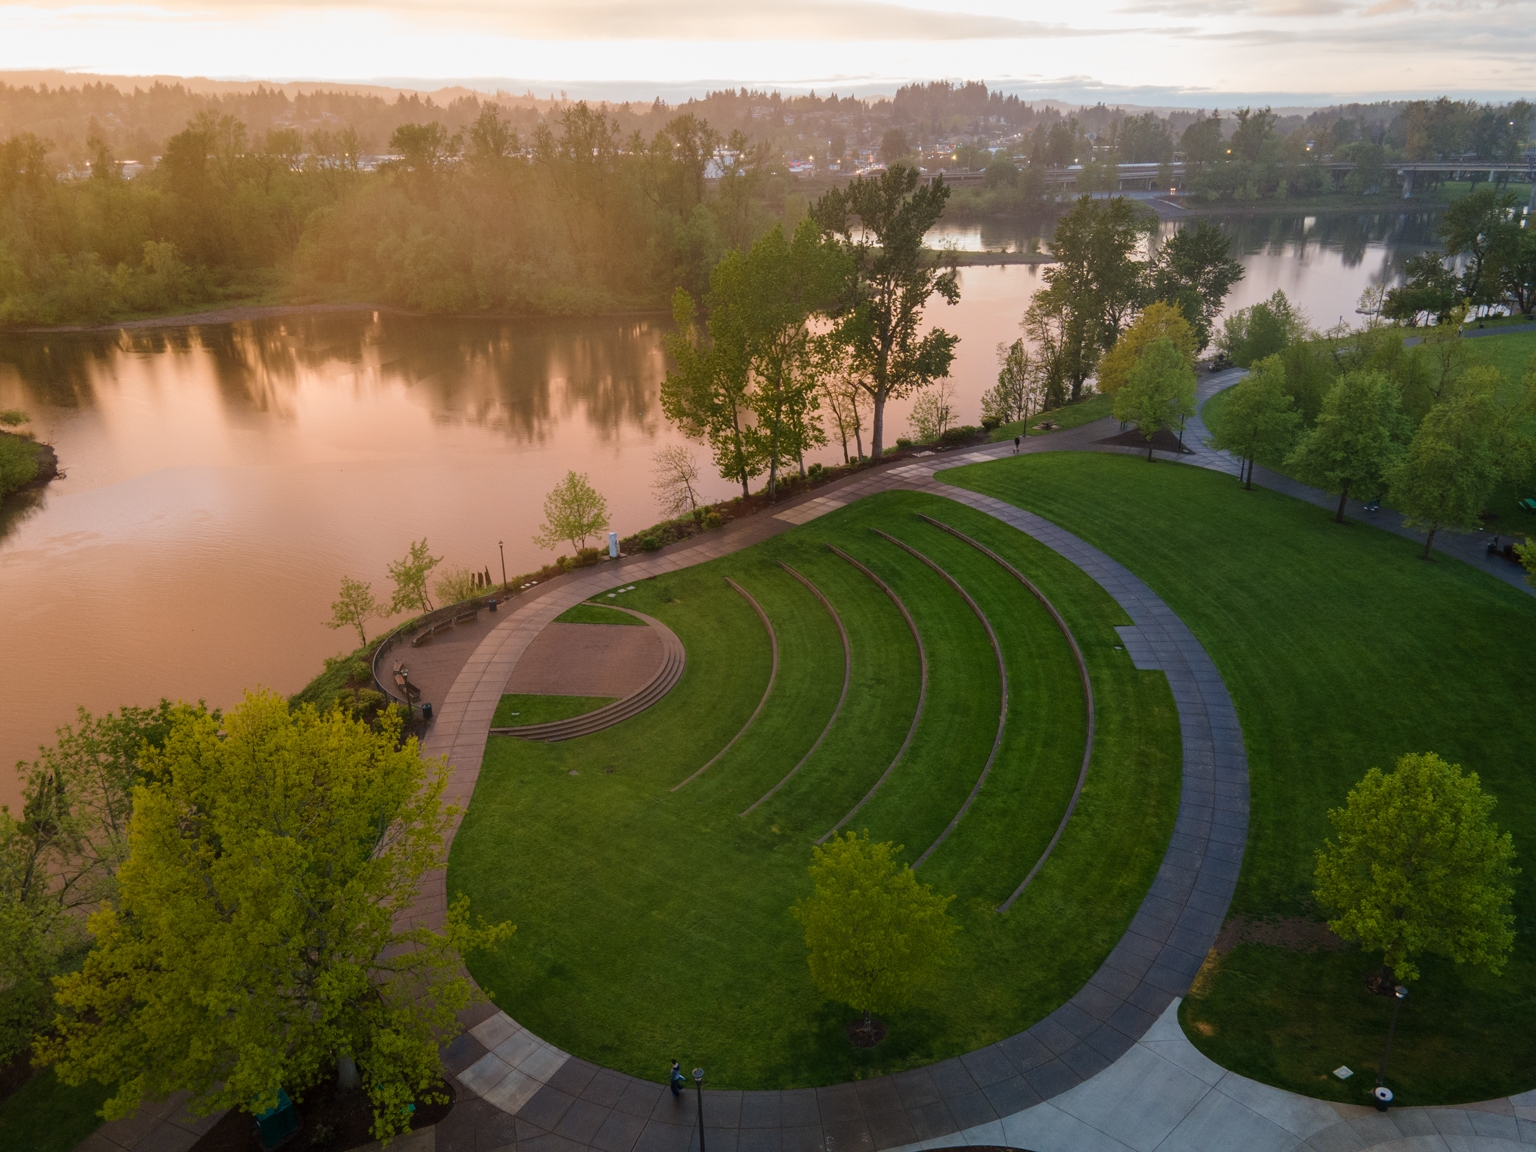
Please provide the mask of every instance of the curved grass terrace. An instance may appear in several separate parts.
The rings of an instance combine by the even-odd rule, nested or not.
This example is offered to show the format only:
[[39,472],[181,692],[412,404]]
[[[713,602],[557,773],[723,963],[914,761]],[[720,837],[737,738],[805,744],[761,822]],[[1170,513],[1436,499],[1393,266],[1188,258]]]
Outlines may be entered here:
[[[1164,854],[1179,794],[1179,727],[1165,677],[1133,668],[1113,628],[1130,622],[1103,589],[1057,553],[985,515],[931,495],[888,493],[866,499],[730,557],[639,583],[624,604],[659,618],[682,638],[689,656],[682,682],[647,712],[594,735],[551,745],[491,737],[474,798],[451,851],[449,889],[469,893],[480,915],[516,921],[518,932],[497,954],[473,958],[472,973],[529,1030],[574,1055],[636,1075],[660,1080],[673,1054],[708,1067],[718,1088],[820,1086],[933,1062],[1017,1033],[1049,1013],[1085,982],[1128,925]],[[920,868],[920,878],[955,896],[962,957],[922,1004],[887,1016],[890,1038],[869,1052],[847,1044],[847,1007],[825,1001],[809,980],[802,935],[789,907],[807,891],[811,845],[855,806],[890,771],[848,827],[898,842],[915,862],[964,808],[964,816]],[[1007,913],[998,913],[1055,834],[1080,779],[1087,712],[1073,649],[1046,607],[1000,563],[917,514],[954,526],[1030,576],[1057,607],[1081,648],[1099,707],[1086,788],[1049,860]],[[728,579],[753,598],[771,622],[780,666],[766,697],[774,656],[763,621]],[[914,730],[923,663],[902,608],[916,627],[928,667],[927,697]],[[864,566],[901,601],[829,548],[831,543]],[[707,763],[709,769],[678,792],[670,789]],[[895,542],[927,556],[943,575]]]
[[[1228,475],[1107,454],[1055,452],[945,472],[941,479],[1029,508],[1102,549],[1140,576],[1189,625],[1222,673],[1242,722],[1252,790],[1248,843],[1231,915],[1282,932],[1323,919],[1310,895],[1316,851],[1328,833],[1327,814],[1371,766],[1390,767],[1404,752],[1433,751],[1477,774],[1497,800],[1496,822],[1512,831],[1522,871],[1516,882],[1516,951],[1502,975],[1430,958],[1400,1017],[1387,1081],[1403,1104],[1477,1102],[1536,1086],[1536,777],[1536,667],[1530,659],[1530,639],[1536,632],[1536,599],[1454,559],[1419,562],[1415,543],[1361,523],[1334,525],[1325,511],[1270,490],[1245,491]],[[1247,941],[1209,962],[1180,1011],[1188,1036],[1214,1061],[1244,1075],[1309,1095],[1360,1104],[1376,1080],[1390,1005],[1363,988],[1381,960],[1352,946],[1311,951]],[[1347,1082],[1330,1075],[1342,1063],[1356,1072]]]

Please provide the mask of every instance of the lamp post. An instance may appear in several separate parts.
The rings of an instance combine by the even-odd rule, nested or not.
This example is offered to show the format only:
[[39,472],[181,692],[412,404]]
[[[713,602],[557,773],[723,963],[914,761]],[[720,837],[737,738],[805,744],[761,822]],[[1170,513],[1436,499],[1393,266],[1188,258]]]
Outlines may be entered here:
[[702,1101],[702,1085],[704,1077],[704,1070],[697,1066],[693,1071],[693,1077],[696,1085],[698,1105],[698,1114],[700,1145],[700,1152],[705,1152],[705,1134]]
[[1393,1011],[1389,1025],[1389,1030],[1374,1093],[1377,1111],[1385,1111],[1393,1098],[1391,1090],[1385,1087],[1384,1081],[1398,1014],[1408,993],[1407,987],[1399,984],[1395,990]]
[[508,586],[506,574],[504,550],[504,542],[499,540],[498,545],[503,575],[503,581],[504,593],[508,591]]

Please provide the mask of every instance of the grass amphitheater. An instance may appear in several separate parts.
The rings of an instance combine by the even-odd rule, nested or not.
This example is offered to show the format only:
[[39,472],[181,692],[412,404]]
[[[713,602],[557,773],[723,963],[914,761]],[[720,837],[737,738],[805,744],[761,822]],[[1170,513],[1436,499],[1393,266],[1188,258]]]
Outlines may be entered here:
[[[892,491],[841,509],[733,556],[640,583],[616,602],[664,621],[687,647],[687,668],[677,688],[647,711],[604,731],[553,745],[494,736],[449,865],[450,890],[469,892],[480,914],[519,925],[507,946],[471,961],[473,975],[522,1023],[561,1049],[657,1081],[672,1056],[707,1067],[717,1088],[816,1086],[929,1063],[1016,1033],[1050,1012],[1083,984],[1129,923],[1161,860],[1173,823],[1180,782],[1179,724],[1163,673],[1134,670],[1113,628],[1130,622],[1100,587],[1058,554],[986,515],[935,496]],[[1103,453],[1049,453],[954,469],[939,478],[1029,508],[1097,546],[1143,578],[1196,633],[1222,674],[1242,721],[1252,787],[1250,834],[1232,915],[1279,930],[1321,919],[1310,897],[1314,854],[1327,832],[1326,813],[1371,766],[1389,767],[1404,752],[1433,750],[1480,773],[1523,857],[1536,819],[1536,667],[1530,659],[1536,599],[1454,560],[1419,563],[1414,543],[1364,525],[1334,526],[1324,510],[1210,472]],[[886,1017],[890,1037],[872,1051],[852,1048],[843,1031],[850,1009],[824,1000],[811,983],[792,903],[807,892],[810,846],[837,826],[900,843],[921,879],[955,896],[961,958],[921,1005]],[[1377,956],[1248,941],[1210,959],[1181,1013],[1189,1038],[1224,1067],[1307,1094],[1357,1102],[1375,1075],[1333,1080],[1338,1064],[1374,1073],[1389,1007],[1363,989]],[[1415,1104],[1476,1100],[1536,1086],[1536,866],[1525,860],[1517,886],[1517,950],[1502,977],[1429,959],[1397,1028],[1392,1078]],[[1093,732],[1085,787],[1046,863],[1007,911],[1001,911],[1061,827],[1084,763],[1088,706],[1072,640],[1092,686]],[[1019,577],[1032,581],[1060,614],[1068,635]],[[582,621],[621,615],[583,606]]]

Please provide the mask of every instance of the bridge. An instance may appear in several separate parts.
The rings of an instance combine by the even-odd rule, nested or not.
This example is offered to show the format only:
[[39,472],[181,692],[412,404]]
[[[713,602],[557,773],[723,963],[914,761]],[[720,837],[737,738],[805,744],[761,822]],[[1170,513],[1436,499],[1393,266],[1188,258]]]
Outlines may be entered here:
[[[1411,199],[1417,175],[1441,175],[1457,181],[1464,179],[1485,179],[1493,183],[1527,183],[1531,185],[1530,210],[1536,214],[1536,157],[1511,162],[1493,162],[1466,160],[1444,161],[1408,161],[1385,165],[1386,170],[1396,172],[1402,180],[1402,199]],[[1154,191],[1166,187],[1171,191],[1181,188],[1187,169],[1185,162],[1177,161],[1166,165],[1157,163],[1130,163],[1117,165],[1117,191]],[[1064,194],[1075,190],[1083,169],[1080,165],[1044,169],[1044,183],[1048,190]],[[954,186],[981,185],[985,177],[984,172],[971,170],[941,170],[929,178],[942,177],[945,183]],[[1315,166],[1337,177],[1355,169],[1358,163],[1347,161],[1320,161]]]

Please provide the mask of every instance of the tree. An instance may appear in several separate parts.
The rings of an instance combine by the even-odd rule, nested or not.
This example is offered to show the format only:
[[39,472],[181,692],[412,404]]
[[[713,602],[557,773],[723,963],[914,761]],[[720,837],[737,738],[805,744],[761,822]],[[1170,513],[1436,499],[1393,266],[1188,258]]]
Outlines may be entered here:
[[905,131],[899,128],[890,128],[884,134],[878,151],[879,159],[889,166],[907,158],[911,151]]
[[364,626],[369,619],[381,614],[385,607],[372,593],[371,584],[344,576],[342,580],[338,599],[332,605],[332,620],[325,622],[332,630],[355,626],[359,635],[361,647],[368,645]]
[[1146,264],[1134,256],[1156,224],[1125,199],[1096,200],[1082,195],[1056,225],[1050,247],[1055,260],[1042,274],[1048,286],[1033,294],[1025,328],[1050,326],[1056,331],[1055,357],[1059,370],[1070,385],[1072,403],[1081,399],[1083,384],[1096,368],[1101,354],[1115,343],[1124,327],[1146,301]]
[[1430,559],[1435,535],[1442,526],[1468,531],[1479,527],[1479,514],[1502,476],[1502,461],[1498,443],[1500,417],[1491,394],[1464,394],[1432,407],[1416,432],[1406,452],[1389,475],[1390,501],[1404,516],[1405,524],[1428,529],[1422,559]]
[[900,164],[872,177],[859,177],[842,188],[833,189],[811,205],[810,214],[828,238],[836,238],[852,265],[852,275],[839,305],[836,331],[858,367],[858,379],[872,401],[871,455],[878,460],[884,450],[884,413],[887,400],[902,398],[948,375],[958,338],[938,327],[919,335],[924,306],[935,293],[952,305],[959,301],[958,278],[953,266],[942,270],[924,247],[924,236],[942,215],[950,190],[939,180],[920,186],[918,171]]
[[37,760],[16,765],[22,779],[20,819],[0,807],[0,1062],[26,1046],[48,1015],[52,1001],[51,977],[77,959],[86,944],[82,917],[115,895],[117,870],[129,854],[129,825],[134,787],[141,781],[140,758],[144,749],[162,744],[169,729],[171,705],[164,700],[155,708],[125,707],[97,718],[80,708],[74,725],[58,729],[56,743],[40,749]]
[[1191,365],[1197,348],[1197,337],[1193,328],[1179,307],[1163,302],[1154,302],[1145,309],[1135,322],[1115,343],[1101,359],[1098,368],[1097,390],[1101,393],[1115,393],[1124,385],[1129,374],[1147,347],[1157,339],[1167,337]]
[[864,455],[862,439],[865,413],[869,403],[868,394],[855,363],[833,331],[819,335],[812,340],[812,354],[816,365],[814,370],[823,404],[832,417],[842,449],[845,464],[849,462],[848,441],[854,439],[856,453],[861,459]]
[[1249,367],[1257,360],[1282,352],[1291,344],[1303,338],[1308,330],[1305,316],[1291,305],[1283,290],[1278,289],[1269,299],[1237,312],[1227,318],[1217,342],[1220,349],[1239,367]]
[[17,427],[30,422],[30,415],[22,409],[0,409],[0,426],[9,427]]
[[1440,231],[1449,257],[1467,255],[1468,261],[1462,279],[1462,293],[1475,305],[1496,303],[1497,277],[1487,275],[1490,260],[1497,252],[1504,230],[1509,226],[1511,213],[1518,202],[1513,192],[1486,187],[1475,189],[1465,197],[1452,201],[1441,218]]
[[741,350],[713,337],[714,317],[705,326],[711,337],[707,342],[695,321],[696,305],[690,293],[680,288],[672,297],[676,332],[665,337],[667,351],[678,367],[664,379],[660,391],[663,412],[685,435],[706,441],[711,446],[714,462],[722,477],[740,483],[743,497],[750,496],[749,480],[762,470],[752,453],[746,421],[749,365]]
[[1023,339],[1017,339],[1011,344],[998,343],[997,348],[999,370],[996,385],[984,393],[981,400],[982,420],[995,419],[1000,425],[1022,420],[1027,421],[1041,399],[1042,389],[1041,366],[1030,352]]
[[688,514],[698,519],[699,488],[700,472],[695,455],[682,445],[669,445],[659,450],[653,457],[653,488],[664,517],[673,518]]
[[1505,229],[1498,253],[1497,279],[1500,293],[1513,310],[1529,318],[1536,310],[1536,225],[1528,222],[1523,227],[1513,222]]
[[1446,267],[1444,253],[1432,250],[1408,258],[1405,264],[1405,283],[1386,292],[1381,314],[1388,319],[1414,326],[1422,321],[1432,323],[1447,315],[1460,300],[1458,280],[1454,272]]
[[586,474],[578,474],[572,470],[547,494],[544,504],[545,521],[533,539],[539,547],[553,550],[563,541],[569,541],[575,551],[579,551],[586,546],[587,539],[602,532],[609,524],[609,514],[605,499],[592,487]]
[[930,443],[938,441],[955,422],[956,417],[954,385],[949,381],[944,379],[934,388],[924,391],[915,401],[909,419],[914,439],[920,443]]
[[1152,295],[1157,300],[1177,305],[1194,330],[1196,353],[1204,350],[1211,341],[1215,322],[1232,287],[1244,278],[1245,273],[1241,264],[1231,257],[1229,241],[1213,222],[1202,220],[1194,229],[1182,228],[1160,247],[1152,266]]
[[1277,356],[1258,361],[1249,375],[1231,389],[1209,443],[1212,448],[1236,452],[1245,463],[1244,484],[1251,491],[1253,462],[1261,454],[1271,457],[1282,457],[1293,442],[1300,419],[1293,397],[1286,390],[1284,362]]
[[388,573],[395,586],[389,609],[390,614],[419,610],[425,612],[432,611],[432,606],[427,591],[427,580],[433,568],[442,561],[442,557],[431,557],[427,545],[427,538],[411,544],[406,556],[388,566]]
[[1159,336],[1148,345],[1129,374],[1124,387],[1114,395],[1113,415],[1120,421],[1133,424],[1146,436],[1148,443],[1148,462],[1152,460],[1152,436],[1158,430],[1194,414],[1195,376],[1186,357],[1168,336]]
[[1328,926],[1341,937],[1380,953],[1394,980],[1411,981],[1420,975],[1414,958],[1426,952],[1500,972],[1513,944],[1512,888],[1514,850],[1509,833],[1499,833],[1492,820],[1493,797],[1483,794],[1477,773],[1467,774],[1432,753],[1403,755],[1390,775],[1373,767],[1350,792],[1344,808],[1329,810],[1334,835],[1317,854],[1315,897],[1332,915]]
[[458,812],[441,804],[447,765],[422,760],[414,737],[402,740],[399,715],[387,711],[378,731],[337,711],[322,715],[309,705],[293,711],[275,694],[251,695],[222,720],[188,707],[173,709],[164,747],[144,754],[144,779],[135,793],[128,857],[118,872],[118,896],[88,920],[95,945],[80,971],[56,980],[56,1036],[38,1047],[67,1084],[93,1079],[116,1087],[103,1109],[108,1119],[131,1115],[145,1098],[189,1090],[197,1112],[233,1106],[257,1113],[274,1104],[279,1088],[306,1090],[334,1068],[343,1084],[358,1074],[373,1106],[373,1133],[382,1139],[405,1128],[414,1101],[440,1098],[438,1044],[458,1029],[455,1014],[471,1000],[471,985],[459,971],[461,950],[490,946],[511,932],[510,925],[470,927],[466,898],[451,904],[444,931],[403,927],[425,873],[443,865],[442,835]]
[[812,978],[824,993],[863,1013],[865,1031],[872,1030],[872,1013],[901,1007],[928,986],[953,953],[953,937],[958,928],[946,912],[954,896],[940,896],[897,859],[901,847],[849,832],[813,848],[810,871],[814,892],[794,905],[793,912],[804,928]]
[[1342,524],[1345,504],[1351,489],[1376,495],[1401,453],[1397,439],[1402,427],[1398,393],[1390,380],[1380,372],[1352,371],[1339,378],[1326,396],[1314,426],[1303,434],[1287,462],[1303,481],[1340,495],[1335,521]]

